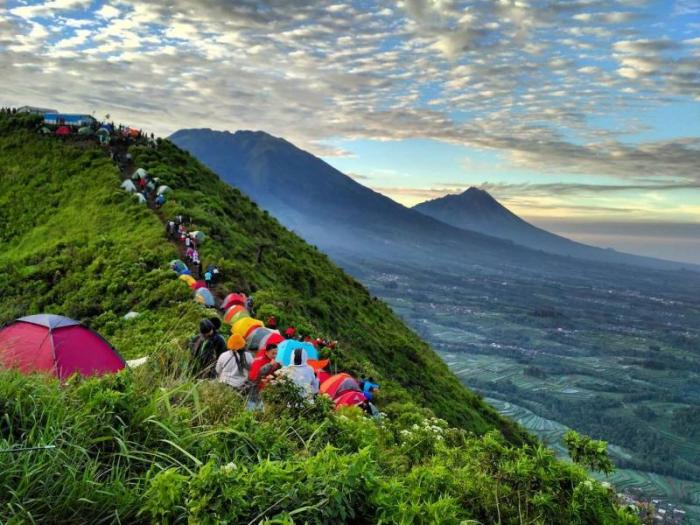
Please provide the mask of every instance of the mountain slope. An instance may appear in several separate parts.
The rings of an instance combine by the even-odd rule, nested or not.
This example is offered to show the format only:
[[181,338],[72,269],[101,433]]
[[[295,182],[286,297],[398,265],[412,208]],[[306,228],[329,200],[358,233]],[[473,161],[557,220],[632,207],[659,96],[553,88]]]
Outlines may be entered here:
[[451,225],[461,228],[476,231],[497,237],[510,239],[517,242],[521,238],[528,238],[535,235],[548,233],[531,225],[513,213],[502,205],[487,192],[474,187],[471,187],[459,195],[449,195],[415,205],[412,209]]
[[[543,264],[550,266],[547,270],[570,274],[570,262],[542,257],[539,246],[532,246],[535,250],[513,245],[512,241],[500,239],[443,222],[403,206],[355,181],[316,157],[284,140],[260,131],[219,132],[208,129],[182,129],[169,138],[176,144],[191,153],[230,184],[240,189],[289,228],[339,259],[346,255],[388,259],[405,258],[421,264],[454,264],[492,266],[512,265],[522,270],[543,268]],[[556,252],[568,256],[589,256],[592,252],[595,260],[666,269],[677,269],[693,266],[586,247],[567,240],[569,249]]]
[[486,191],[472,187],[460,194],[446,196],[418,204],[412,208],[426,215],[456,227],[510,240],[520,245],[556,254],[605,262],[618,262],[648,266],[663,265],[663,261],[630,255],[579,243],[549,232],[532,225],[516,215],[502,205]]
[[[544,519],[549,523],[637,523],[633,516],[617,507],[613,492],[589,479],[582,467],[558,461],[543,447],[511,446],[495,431],[479,437],[434,418],[427,406],[462,427],[479,433],[496,428],[515,443],[529,439],[463,387],[427,347],[364,288],[185,153],[163,140],[156,147],[130,147],[135,162],[175,189],[166,205],[156,214],[117,188],[121,177],[105,151],[83,138],[73,144],[34,133],[34,120],[0,114],[0,207],[3,223],[0,259],[0,322],[41,311],[72,315],[103,333],[126,357],[151,354],[147,365],[105,378],[72,379],[62,386],[51,380],[0,370],[0,521],[10,523],[373,523],[511,523]],[[221,383],[192,380],[187,370],[188,353],[183,343],[208,311],[192,301],[190,292],[166,267],[177,252],[163,234],[162,218],[180,213],[191,216],[194,224],[209,235],[201,250],[204,261],[218,263],[225,275],[219,290],[254,291],[258,315],[273,314],[310,332],[338,338],[341,344],[331,358],[342,369],[375,376],[383,384],[380,405],[389,417],[376,422],[356,411],[332,412],[327,402],[304,403],[282,385],[272,384],[264,390],[265,409],[257,414],[245,410],[245,400]],[[132,308],[142,315],[128,322],[121,316]]]
[[[162,224],[150,210],[133,205],[133,199],[119,190],[117,170],[99,148],[70,148],[51,138],[38,138],[27,132],[15,132],[3,137],[1,167],[3,175],[0,202],[6,222],[13,227],[3,232],[3,251],[0,255],[0,324],[26,314],[49,311],[85,320],[121,343],[126,326],[118,319],[131,309],[158,311],[173,319],[188,314],[186,328],[176,330],[183,335],[196,332],[196,321],[190,308],[183,314],[171,304],[186,296],[165,265],[178,254],[162,237]],[[283,323],[288,321],[309,331],[338,339],[346,350],[336,357],[344,367],[383,379],[398,398],[418,397],[448,421],[480,433],[498,426],[517,440],[518,431],[465,389],[427,345],[401,323],[385,304],[372,298],[365,288],[333,265],[328,258],[285,229],[236,190],[221,182],[218,177],[167,141],[157,148],[131,148],[136,164],[149,170],[178,191],[163,209],[163,215],[187,214],[212,240],[201,247],[203,261],[219,264],[225,277],[221,288],[255,293],[259,311],[276,313]],[[116,345],[129,357],[145,354],[152,349],[139,347],[132,342]],[[35,206],[38,194],[46,201],[47,206]],[[263,257],[256,260],[262,246]]]
[[406,208],[388,198],[361,185],[316,157],[279,138],[260,132],[239,131],[234,134],[209,130],[181,130],[169,137],[174,143],[193,154],[230,184],[240,189],[289,228],[300,233],[308,241],[333,254],[357,254],[394,259],[399,257],[439,263],[466,256],[474,263],[490,264],[509,256],[535,261],[539,254],[526,250],[513,250],[512,244],[476,233],[463,231]]

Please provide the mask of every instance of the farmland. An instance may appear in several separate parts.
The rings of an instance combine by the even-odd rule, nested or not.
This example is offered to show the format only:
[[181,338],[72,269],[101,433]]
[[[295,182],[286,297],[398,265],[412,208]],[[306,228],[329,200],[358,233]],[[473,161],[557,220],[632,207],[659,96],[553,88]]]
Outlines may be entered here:
[[612,479],[620,489],[639,488],[649,495],[665,497],[697,513],[700,503],[700,344],[700,277],[690,273],[612,272],[609,280],[588,279],[584,272],[566,280],[543,276],[519,276],[475,270],[467,275],[410,270],[405,266],[365,267],[360,278],[418,332],[430,342],[452,370],[467,385],[483,394],[500,412],[516,420],[562,454],[561,437],[569,427],[607,441],[618,468]]

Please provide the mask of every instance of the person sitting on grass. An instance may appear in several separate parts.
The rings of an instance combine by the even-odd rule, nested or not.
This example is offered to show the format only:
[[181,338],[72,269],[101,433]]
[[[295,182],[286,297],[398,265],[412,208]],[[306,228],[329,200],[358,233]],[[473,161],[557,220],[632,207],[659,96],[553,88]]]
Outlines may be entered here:
[[199,335],[194,337],[190,342],[190,349],[195,362],[194,371],[195,377],[202,378],[213,378],[216,376],[215,365],[220,354],[226,351],[226,343],[221,335],[217,331],[222,322],[217,318],[212,319],[202,319],[200,322]]
[[219,382],[223,383],[237,390],[243,394],[247,394],[248,378],[249,371],[253,362],[252,355],[248,352],[244,351],[245,341],[240,335],[234,334],[229,339],[227,343],[227,350],[219,356],[215,367]]
[[262,390],[271,376],[281,368],[281,364],[275,360],[278,350],[277,345],[273,343],[266,346],[263,352],[256,357],[250,369],[249,376],[249,380],[257,385],[257,391]]
[[308,365],[306,351],[302,348],[295,348],[292,354],[292,359],[290,364],[282,369],[280,373],[290,378],[302,392],[307,399],[311,399],[319,390],[319,381],[312,367]]

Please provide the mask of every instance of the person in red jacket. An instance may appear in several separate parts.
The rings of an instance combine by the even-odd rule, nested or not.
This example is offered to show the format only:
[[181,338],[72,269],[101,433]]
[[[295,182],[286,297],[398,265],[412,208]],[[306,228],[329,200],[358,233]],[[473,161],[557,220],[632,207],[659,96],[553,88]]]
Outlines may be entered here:
[[329,359],[321,359],[323,360],[312,361],[309,363],[314,369],[319,382],[319,387],[326,380],[330,378],[332,375],[327,369],[330,362]]
[[293,327],[289,327],[285,330],[284,334],[287,340],[288,339],[293,339],[296,333],[296,329]]
[[271,375],[281,368],[281,364],[275,361],[278,349],[276,344],[269,344],[265,349],[264,353],[255,358],[251,366],[248,379],[256,384],[258,391],[262,390]]

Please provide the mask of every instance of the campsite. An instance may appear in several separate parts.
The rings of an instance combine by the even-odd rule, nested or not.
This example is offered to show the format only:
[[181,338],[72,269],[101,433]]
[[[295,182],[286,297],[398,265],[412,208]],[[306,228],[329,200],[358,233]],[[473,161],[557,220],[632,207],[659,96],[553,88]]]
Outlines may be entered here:
[[[591,519],[633,524],[634,514],[616,505],[615,495],[603,485],[592,483],[583,467],[562,462],[457,382],[439,358],[363,287],[233,189],[169,142],[128,146],[129,161],[174,189],[161,209],[142,204],[120,186],[125,175],[103,145],[42,134],[34,117],[0,115],[0,168],[12,172],[0,194],[3,218],[12,226],[1,233],[8,248],[0,256],[0,317],[5,324],[32,313],[55,312],[101,335],[126,361],[149,356],[141,366],[92,378],[73,375],[61,381],[11,370],[1,372],[0,405],[3,412],[0,494],[2,519],[45,521],[49,515],[52,523],[229,521],[234,523],[421,522],[459,523],[465,519],[491,520],[546,512],[553,523],[569,523],[583,512]],[[165,219],[185,215],[207,238],[199,247],[203,260],[219,267],[222,277],[215,287],[217,302],[233,292],[252,296],[259,320],[275,316],[281,326],[295,326],[299,332],[339,341],[326,355],[339,371],[375,379],[382,387],[377,403],[384,416],[375,420],[353,407],[337,411],[320,397],[311,405],[282,382],[263,391],[264,411],[247,411],[242,396],[219,382],[192,378],[187,343],[202,318],[216,311],[194,300],[194,292],[170,267],[182,251],[165,233]],[[38,187],[50,198],[51,207],[31,206]],[[549,496],[544,500],[521,496],[534,486]],[[588,501],[584,511],[570,505],[571,498]],[[560,488],[561,477],[568,480],[566,491]],[[491,498],[497,485],[501,496]]]

